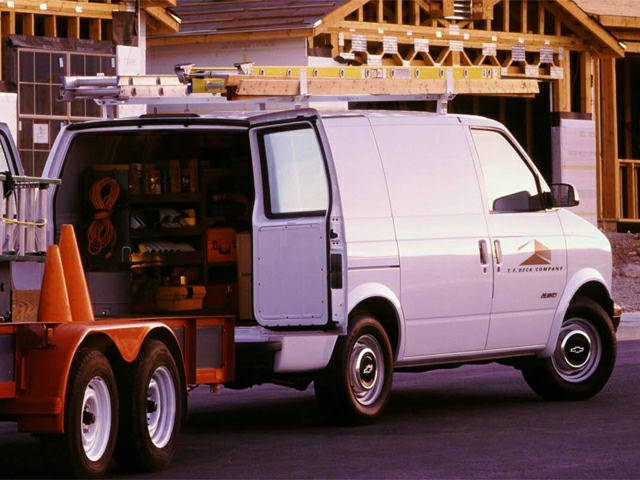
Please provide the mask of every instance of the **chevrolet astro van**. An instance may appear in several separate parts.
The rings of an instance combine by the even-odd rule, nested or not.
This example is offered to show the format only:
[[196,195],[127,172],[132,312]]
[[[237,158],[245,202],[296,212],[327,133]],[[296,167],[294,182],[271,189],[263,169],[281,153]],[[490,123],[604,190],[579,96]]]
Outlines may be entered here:
[[[578,205],[578,196],[571,185],[548,185],[516,140],[500,123],[480,117],[401,112],[321,112],[305,109],[271,113],[158,116],[88,122],[65,127],[57,139],[42,176],[62,179],[62,186],[51,190],[51,242],[62,224],[75,224],[81,244],[92,214],[87,197],[87,171],[107,171],[152,172],[143,186],[124,181],[112,217],[119,240],[102,264],[84,253],[96,314],[156,314],[152,287],[176,272],[208,292],[196,315],[235,314],[236,380],[227,387],[244,388],[268,382],[305,390],[313,382],[319,406],[331,421],[343,424],[363,423],[380,415],[389,399],[394,372],[420,372],[469,364],[495,362],[520,369],[529,387],[546,399],[586,400],[604,388],[616,360],[616,329],[619,322],[611,295],[612,263],[610,243],[598,229],[563,208]],[[155,235],[169,241],[179,230],[162,229],[163,216],[148,211],[161,206],[195,219],[179,228],[181,248],[168,254],[149,239]],[[238,239],[227,242],[237,250],[227,263],[207,263],[207,250],[222,248],[219,241],[209,242],[207,228],[232,228]],[[177,193],[163,193],[157,183],[167,182],[156,167],[172,160],[195,166]],[[154,243],[161,253],[152,261],[145,257]],[[145,224],[153,227],[144,235],[136,230]],[[106,296],[119,297],[105,308]]]

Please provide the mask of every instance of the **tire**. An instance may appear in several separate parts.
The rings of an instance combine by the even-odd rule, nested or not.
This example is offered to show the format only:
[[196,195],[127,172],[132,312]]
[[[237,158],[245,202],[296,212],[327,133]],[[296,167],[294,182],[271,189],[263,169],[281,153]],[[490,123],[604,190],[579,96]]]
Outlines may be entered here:
[[97,350],[85,349],[78,352],[70,370],[65,406],[65,434],[40,436],[40,442],[44,461],[54,475],[60,477],[99,478],[105,473],[112,459],[116,440],[118,424],[118,393],[114,374],[108,359]]
[[115,454],[116,461],[123,470],[130,472],[154,472],[162,469],[171,461],[176,449],[178,432],[180,428],[183,397],[181,393],[181,382],[175,359],[163,343],[154,339],[147,339],[142,346],[137,361],[123,372],[120,393],[120,400],[122,407],[119,431]]
[[386,332],[375,318],[367,314],[360,314],[352,322],[347,335],[339,338],[328,366],[320,377],[315,380],[314,385],[317,401],[324,416],[331,423],[344,426],[369,423],[380,416],[388,402],[392,385],[393,361],[391,346]]
[[600,305],[587,298],[579,298],[568,310],[560,332],[556,348],[551,358],[537,360],[533,366],[522,370],[525,380],[532,390],[542,397],[549,400],[583,400],[593,397],[604,387],[610,377],[615,364],[617,347],[615,330],[608,315]]

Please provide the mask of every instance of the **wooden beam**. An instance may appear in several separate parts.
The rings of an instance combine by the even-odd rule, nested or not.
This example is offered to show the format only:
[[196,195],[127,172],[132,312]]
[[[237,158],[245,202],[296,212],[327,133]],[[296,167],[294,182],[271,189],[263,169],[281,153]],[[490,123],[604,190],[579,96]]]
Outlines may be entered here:
[[102,35],[101,27],[101,23],[100,19],[89,19],[89,38],[92,40],[101,40],[101,33]]
[[537,33],[540,35],[544,35],[545,33],[545,12],[546,14],[545,6],[544,2],[538,2],[538,29]]
[[599,219],[603,217],[603,208],[602,167],[603,163],[602,158],[601,118],[601,102],[600,61],[592,58],[594,77],[594,114],[596,134],[596,192],[598,217]]
[[363,6],[360,6],[358,9],[358,20],[359,22],[363,22],[364,20],[364,10]]
[[581,30],[583,29],[594,37],[598,43],[613,51],[616,55],[620,57],[624,56],[624,52],[618,43],[617,39],[610,33],[599,23],[582,10],[573,0],[556,0],[556,2],[550,2],[546,4],[547,8],[551,8],[555,9],[560,8],[574,19],[574,26]]
[[626,43],[626,47],[627,47],[625,51],[628,53],[640,53],[640,42],[628,42],[630,43]]
[[147,14],[163,24],[169,29],[174,32],[179,32],[180,23],[162,7],[150,7],[146,9]]
[[455,15],[455,9],[454,0],[444,0],[442,1],[443,9],[443,15],[446,19],[446,17],[450,17]]
[[620,60],[623,64],[623,94],[624,116],[623,132],[624,140],[624,150],[626,159],[632,159],[632,113],[631,104],[632,100],[631,95],[631,86],[630,63],[629,59]]
[[[47,10],[41,10],[42,1],[38,0],[14,0],[14,7],[10,9],[6,6],[6,2],[0,3],[0,11],[12,11],[18,13],[27,13],[43,15],[53,15],[76,16],[87,18],[101,18],[108,19],[112,18],[112,12],[122,10],[125,8],[122,4],[113,4],[93,2],[82,2],[63,0],[46,0]],[[77,8],[81,8],[81,12],[77,12]]]
[[[479,30],[464,30],[470,36],[464,43],[465,47],[482,48],[482,43],[490,42],[495,43],[492,37],[496,36],[498,49],[511,50],[512,45],[517,44],[521,38],[526,47],[535,49],[541,46],[561,47],[578,51],[589,50],[590,46],[584,43],[580,38],[572,37],[551,38],[547,36],[532,34],[523,34],[519,32],[502,32]],[[446,31],[442,38],[437,38],[437,32],[442,33],[442,28],[438,28],[423,26],[418,27],[405,25],[383,24],[372,22],[367,22],[363,24],[357,22],[343,21],[337,23],[327,31],[336,33],[341,32],[348,38],[353,28],[359,33],[365,33],[372,41],[378,38],[378,29],[383,29],[386,35],[396,35],[400,43],[413,44],[413,37],[419,35],[428,37],[432,45],[449,45],[449,39],[455,39],[460,37],[450,37]],[[406,36],[409,31],[414,35]],[[277,32],[272,32],[273,36]]]
[[278,31],[264,31],[215,34],[202,34],[178,36],[174,35],[147,38],[147,46],[180,45],[200,43],[206,43],[247,42],[259,40],[271,40],[275,38],[303,38],[311,35],[315,35],[314,29],[308,28],[296,29]]
[[510,0],[503,0],[502,5],[503,3],[503,31],[505,32],[509,32],[510,30]]
[[50,15],[45,17],[45,36],[50,37],[57,37],[57,17],[54,15]]
[[528,1],[526,0],[521,0],[520,4],[521,10],[520,20],[521,22],[521,31],[522,33],[526,33],[528,32],[527,28],[528,16]]
[[601,59],[600,63],[601,67],[601,97],[602,129],[601,135],[602,143],[602,155],[603,215],[604,219],[617,219],[621,218],[620,205],[620,194],[619,190],[620,184],[620,173],[618,157],[617,116],[616,75],[615,59]]
[[405,0],[396,0],[396,22],[398,25],[402,25],[403,21],[403,1]]
[[592,77],[592,57],[590,52],[580,52],[580,66],[581,90],[580,94],[581,100],[581,112],[590,114],[593,112],[592,99],[592,90],[593,86]]
[[35,17],[33,13],[27,13],[22,15],[22,34],[25,35],[31,36],[35,35]]
[[553,87],[553,104],[555,112],[571,112],[571,84],[570,59],[569,52],[565,52],[563,59],[560,63],[564,70],[563,78],[553,82],[552,89]]
[[640,12],[639,15],[635,17],[629,17],[611,16],[603,15],[599,16],[599,20],[602,25],[606,27],[629,28],[633,28],[637,29],[640,28]]
[[414,0],[413,6],[414,18],[414,25],[416,26],[420,26],[421,8],[421,7],[418,1]]
[[67,22],[68,38],[75,39],[80,39],[80,17],[68,17]]
[[369,2],[369,0],[350,0],[339,7],[332,10],[329,14],[322,18],[322,23],[315,29],[314,36],[324,31],[326,27],[332,25],[334,22],[344,20],[344,18]]
[[377,22],[381,24],[385,23],[384,22],[384,9],[383,0],[378,0],[377,9]]

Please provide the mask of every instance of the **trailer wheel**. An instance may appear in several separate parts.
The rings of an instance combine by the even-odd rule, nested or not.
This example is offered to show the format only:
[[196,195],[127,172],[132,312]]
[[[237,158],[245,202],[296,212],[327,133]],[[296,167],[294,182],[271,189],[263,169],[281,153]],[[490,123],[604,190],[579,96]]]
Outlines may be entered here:
[[178,432],[181,424],[182,396],[180,392],[181,384],[176,362],[164,343],[154,339],[147,339],[141,348],[138,360],[123,373],[120,397],[122,408],[119,434],[115,454],[117,463],[126,471],[139,472],[151,472],[161,470],[169,463],[175,452]]
[[47,435],[39,438],[45,463],[57,476],[87,478],[97,478],[103,475],[111,462],[115,445],[118,422],[118,397],[115,377],[109,362],[103,354],[96,350],[85,349],[78,352],[71,369],[68,383],[65,410],[65,435]]
[[386,406],[391,392],[393,369],[392,349],[386,332],[375,318],[367,314],[362,314],[352,322],[347,335],[338,339],[331,361],[322,376],[314,381],[314,386],[317,400],[324,416],[332,423],[340,425],[350,425],[366,423],[378,417]]
[[617,348],[615,330],[609,317],[599,304],[587,298],[580,298],[575,304],[570,306],[560,330],[556,349],[551,358],[540,359],[532,366],[522,371],[525,380],[532,390],[544,398],[550,400],[584,400],[596,395],[606,384],[614,368]]

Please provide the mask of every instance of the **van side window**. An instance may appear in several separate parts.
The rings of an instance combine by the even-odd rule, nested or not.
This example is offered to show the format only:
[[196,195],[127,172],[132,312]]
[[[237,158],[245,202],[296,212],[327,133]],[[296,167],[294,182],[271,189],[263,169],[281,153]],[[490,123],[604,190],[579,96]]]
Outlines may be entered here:
[[275,215],[324,215],[328,208],[329,200],[329,190],[323,155],[315,132],[311,127],[305,128],[272,131],[263,135],[262,141],[263,155],[266,169],[268,186],[268,196],[265,200],[270,214]]
[[497,131],[481,129],[471,129],[483,175],[491,212],[521,212],[538,211],[543,209],[541,197],[535,175],[518,152],[503,134]]

